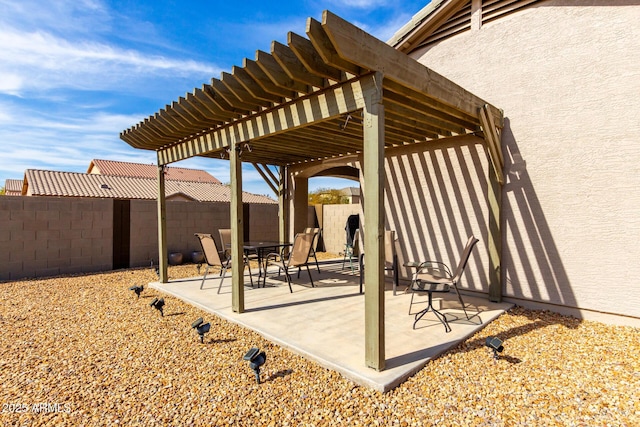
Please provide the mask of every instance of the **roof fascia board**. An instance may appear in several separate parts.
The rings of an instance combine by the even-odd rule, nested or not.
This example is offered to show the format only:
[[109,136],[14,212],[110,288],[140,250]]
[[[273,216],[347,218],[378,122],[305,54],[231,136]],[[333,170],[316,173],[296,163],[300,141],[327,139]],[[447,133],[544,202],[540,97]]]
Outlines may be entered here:
[[420,11],[388,41],[389,45],[404,53],[408,53],[423,40],[430,35],[446,22],[471,0],[441,0],[439,1],[434,1]]

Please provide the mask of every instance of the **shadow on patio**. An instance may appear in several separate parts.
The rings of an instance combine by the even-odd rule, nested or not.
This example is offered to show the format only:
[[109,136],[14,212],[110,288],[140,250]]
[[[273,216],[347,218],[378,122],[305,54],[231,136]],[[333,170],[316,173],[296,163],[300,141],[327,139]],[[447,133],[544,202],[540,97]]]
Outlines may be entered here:
[[[311,270],[315,287],[311,287],[306,271],[297,278],[297,271],[292,274],[294,293],[290,293],[283,274],[278,275],[277,269],[270,270],[265,288],[245,286],[245,314],[233,313],[231,306],[231,278],[227,276],[218,295],[219,276],[215,273],[209,275],[201,291],[200,286],[203,276],[160,283],[151,283],[152,287],[172,295],[202,309],[255,331],[272,341],[341,374],[359,384],[381,391],[388,391],[422,368],[427,362],[472,335],[512,306],[508,303],[491,303],[485,298],[465,295],[464,299],[472,313],[477,310],[479,314],[470,321],[463,317],[455,293],[444,294],[442,309],[449,320],[452,331],[445,334],[444,326],[430,312],[413,328],[414,315],[409,315],[410,293],[402,293],[402,283],[398,295],[392,296],[390,279],[385,294],[385,313],[386,369],[379,372],[365,366],[364,313],[364,295],[359,294],[359,277],[348,268],[342,270],[342,260],[322,261],[320,275],[315,268]],[[414,304],[412,314],[422,307]]]

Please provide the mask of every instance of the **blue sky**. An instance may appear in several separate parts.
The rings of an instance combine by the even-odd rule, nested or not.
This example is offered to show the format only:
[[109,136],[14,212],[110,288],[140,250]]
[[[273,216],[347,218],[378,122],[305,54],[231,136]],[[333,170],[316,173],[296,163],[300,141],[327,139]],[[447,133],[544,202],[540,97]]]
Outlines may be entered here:
[[[22,179],[26,168],[78,172],[86,172],[91,159],[104,159],[156,164],[155,152],[133,149],[118,137],[120,133],[214,77],[219,78],[222,71],[230,72],[233,65],[242,65],[243,57],[254,59],[256,50],[269,51],[273,39],[285,43],[288,30],[303,35],[307,17],[321,20],[322,11],[328,9],[382,40],[387,40],[417,12],[427,4],[428,0],[225,1],[185,0],[49,0],[0,0],[0,187],[9,179]],[[180,162],[173,166],[204,169],[225,183],[229,181],[228,161],[198,158]],[[270,195],[270,189],[251,165],[243,168],[243,190]],[[349,181],[314,178],[310,182],[310,190],[322,187],[341,187],[350,185]]]

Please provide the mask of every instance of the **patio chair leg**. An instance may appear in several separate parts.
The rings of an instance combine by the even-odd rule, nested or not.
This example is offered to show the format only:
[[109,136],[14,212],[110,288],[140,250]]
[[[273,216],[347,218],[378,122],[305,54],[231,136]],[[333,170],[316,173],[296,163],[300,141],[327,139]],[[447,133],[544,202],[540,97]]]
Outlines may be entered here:
[[311,283],[312,287],[315,287],[313,281],[310,271],[308,264],[306,266],[308,273]]
[[222,284],[226,275],[227,267],[228,266],[224,266],[222,270],[222,275],[220,280],[219,287],[217,293],[219,294],[221,290]]
[[284,267],[283,267],[285,272],[285,276],[287,280],[288,285],[290,290],[290,293],[292,293],[291,278],[288,271],[288,268]]
[[458,290],[456,285],[458,284],[454,283],[454,286],[453,286],[455,290],[462,307],[463,311],[464,312],[467,319],[468,320],[470,320],[470,318],[466,310],[466,308],[461,296],[461,295]]
[[[253,282],[251,268],[248,260],[246,263],[247,269],[248,267],[249,272],[251,287],[254,288],[254,284]],[[259,287],[259,284],[258,285]]]
[[320,272],[319,264],[318,262],[315,250],[312,247],[312,253],[314,260],[315,258],[315,263],[319,274]]
[[207,265],[201,284],[200,289],[202,289],[206,278],[207,273],[208,275],[209,267],[211,266]]
[[445,332],[447,333],[451,332],[451,327],[450,327],[446,318],[444,314],[435,309],[432,304],[432,293],[428,291],[428,307],[420,312],[417,313],[413,324],[413,329],[415,329],[415,326],[420,319],[429,311],[433,311],[435,315],[445,327]]
[[[227,259],[225,263],[225,267],[228,268],[230,260],[230,258],[227,258]],[[223,276],[222,275],[223,270],[221,268],[219,275],[219,276]]]

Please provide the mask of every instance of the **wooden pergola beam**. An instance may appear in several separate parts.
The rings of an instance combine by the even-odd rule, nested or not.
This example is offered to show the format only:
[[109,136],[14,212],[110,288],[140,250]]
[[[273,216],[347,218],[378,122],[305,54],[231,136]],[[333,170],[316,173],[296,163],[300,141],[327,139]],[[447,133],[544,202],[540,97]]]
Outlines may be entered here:
[[372,76],[368,75],[310,95],[261,113],[258,113],[193,139],[159,150],[157,155],[163,165],[198,155],[204,155],[230,146],[232,137],[238,142],[243,142],[283,132],[305,126],[317,121],[321,121],[360,109],[364,107],[363,93],[367,92],[374,83]]
[[256,63],[276,86],[299,93],[308,93],[309,89],[307,85],[291,78],[273,56],[263,51],[258,50],[256,53]]
[[276,41],[273,41],[271,47],[271,53],[273,57],[280,65],[291,79],[316,88],[322,88],[326,85],[324,79],[309,71],[289,47]]
[[291,32],[288,32],[288,45],[307,69],[320,76],[338,82],[344,79],[344,73],[340,70],[330,66],[323,61],[318,55],[311,41],[301,36]]
[[258,83],[248,72],[245,68],[234,66],[232,68],[232,74],[237,80],[249,93],[252,97],[271,103],[282,103],[283,100],[282,96],[275,95],[267,91],[262,87]]
[[[383,42],[373,37],[347,21],[326,10],[323,13],[322,27],[330,40],[340,58],[353,64],[367,69],[384,71],[385,78],[439,100],[450,106],[452,110],[459,109],[472,116],[477,116],[479,107],[488,103],[458,85]],[[499,112],[491,110],[493,114],[499,115]]]
[[297,93],[292,90],[275,84],[272,80],[256,61],[244,58],[243,63],[243,68],[257,83],[265,92],[284,98],[283,102],[297,97]]

